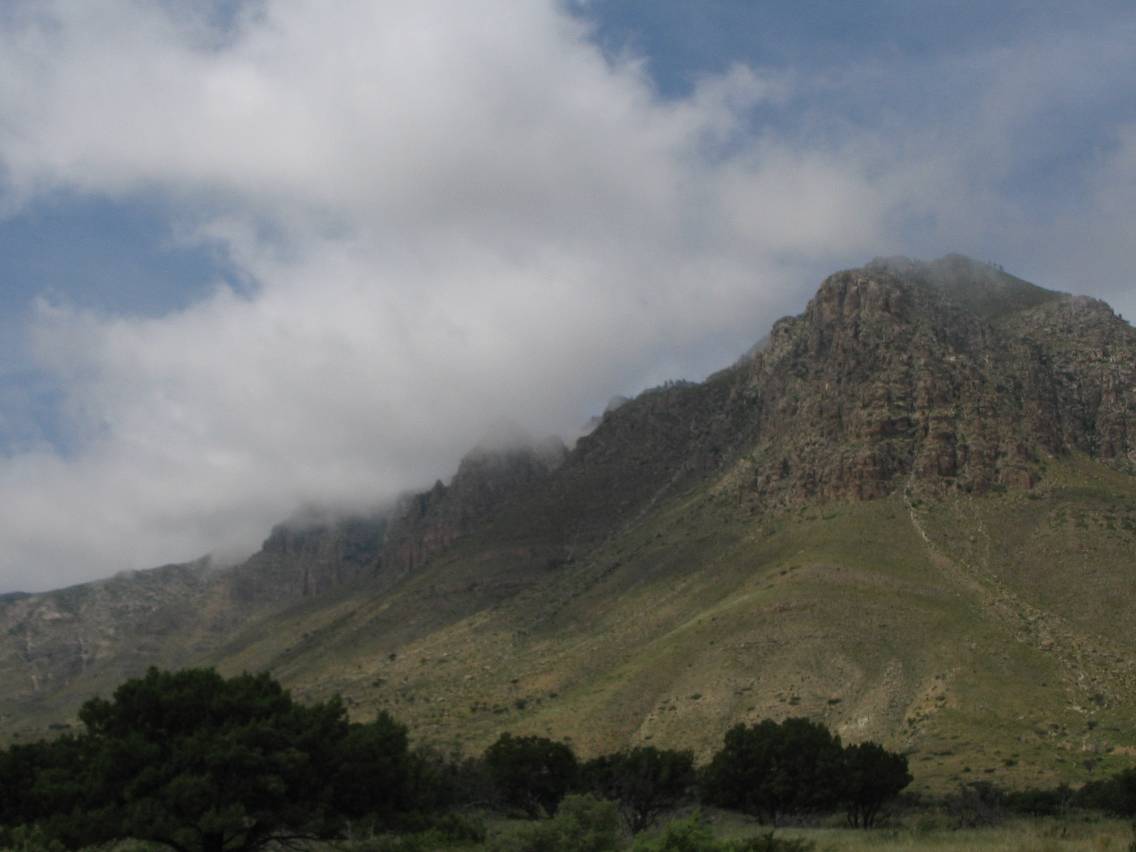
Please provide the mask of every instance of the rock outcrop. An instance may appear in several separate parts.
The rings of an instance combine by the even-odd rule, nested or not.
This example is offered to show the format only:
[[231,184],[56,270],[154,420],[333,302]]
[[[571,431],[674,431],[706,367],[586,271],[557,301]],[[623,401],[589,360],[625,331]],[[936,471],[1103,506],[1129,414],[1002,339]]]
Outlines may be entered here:
[[562,464],[567,454],[565,444],[554,437],[537,442],[515,427],[504,427],[501,432],[482,441],[463,458],[456,473],[448,486],[439,481],[429,491],[402,497],[393,512],[382,555],[382,563],[386,581],[406,574],[462,536],[491,520],[504,505],[516,500],[545,479]]
[[371,514],[341,518],[316,512],[294,518],[275,527],[258,552],[233,572],[233,596],[251,605],[283,602],[325,593],[338,588],[373,579],[379,572],[387,524],[386,512],[378,511]]
[[742,454],[754,495],[765,502],[842,498],[872,499],[890,493],[909,479],[923,487],[983,492],[996,487],[1028,488],[1038,480],[1045,458],[1077,451],[1126,469],[1136,444],[1136,331],[1099,301],[1047,291],[973,261],[953,256],[931,264],[889,260],[827,278],[803,315],[777,323],[768,347],[747,364],[737,398],[759,423],[756,445]]

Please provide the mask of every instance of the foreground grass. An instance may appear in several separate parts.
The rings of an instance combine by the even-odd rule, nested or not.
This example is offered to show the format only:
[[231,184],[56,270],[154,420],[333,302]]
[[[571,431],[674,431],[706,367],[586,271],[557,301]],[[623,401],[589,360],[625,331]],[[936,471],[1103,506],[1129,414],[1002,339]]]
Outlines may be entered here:
[[[949,827],[941,813],[926,812],[908,815],[891,826],[865,831],[840,827],[784,827],[776,829],[775,837],[807,840],[812,843],[814,852],[848,852],[924,850],[939,852],[1098,852],[1105,850],[1128,852],[1136,849],[1136,826],[1122,820],[1069,817],[1061,818],[1012,819],[991,827],[959,829]],[[706,814],[717,838],[734,840],[769,834],[769,829],[737,814],[713,810]],[[495,849],[506,838],[523,831],[532,823],[522,820],[489,818],[487,843],[448,847],[463,852]],[[662,833],[659,827],[647,835]]]
[[[1136,826],[1126,821],[1069,817],[1060,818],[1012,819],[993,827],[954,829],[946,826],[938,813],[911,814],[895,825],[867,831],[833,827],[777,828],[775,837],[807,840],[813,844],[813,852],[849,852],[927,850],[938,852],[1057,852],[1133,852],[1136,848]],[[315,843],[298,847],[311,852],[432,852],[433,846],[417,844],[405,837],[400,840],[388,838],[386,842],[375,839],[331,844]],[[444,852],[494,852],[504,840],[531,825],[529,821],[491,817],[487,820],[488,836],[485,844],[445,844]],[[718,839],[738,839],[769,834],[769,830],[736,814],[712,811],[708,816]],[[160,852],[160,848],[149,844],[128,842],[111,847],[98,847],[103,852]],[[0,852],[10,848],[17,852],[42,852],[34,844],[15,847],[0,847]]]
[[963,852],[967,850],[987,850],[991,852],[1059,852],[1079,850],[1128,850],[1133,848],[1133,831],[1131,826],[1123,822],[1075,823],[1053,820],[1024,820],[1008,822],[998,827],[954,830],[940,828],[922,829],[918,826],[880,829],[866,832],[846,829],[785,829],[778,836],[806,838],[814,843],[816,852],[859,852],[863,850],[936,850],[940,852]]
[[[1054,852],[1098,850],[1136,850],[1136,825],[1128,821],[1075,813],[1061,817],[1011,817],[993,826],[974,828],[955,828],[943,811],[929,809],[893,815],[883,827],[870,830],[849,829],[835,822],[823,827],[782,827],[775,831],[777,837],[806,839],[814,844],[814,852],[856,852],[881,849],[896,852],[907,850],[935,850],[939,852],[963,852],[967,850],[982,850],[986,852]],[[712,809],[707,814],[718,838],[739,839],[769,832],[740,814]]]

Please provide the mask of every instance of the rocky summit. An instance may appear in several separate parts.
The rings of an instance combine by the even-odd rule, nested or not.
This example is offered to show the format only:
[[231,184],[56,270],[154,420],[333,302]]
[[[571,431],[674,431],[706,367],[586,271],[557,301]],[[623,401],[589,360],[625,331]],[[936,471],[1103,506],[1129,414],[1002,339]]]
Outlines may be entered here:
[[425,739],[474,751],[505,730],[570,737],[583,755],[633,742],[686,747],[706,756],[735,722],[803,715],[824,721],[850,741],[871,737],[908,753],[919,784],[934,788],[980,777],[1011,786],[1085,780],[1136,753],[1136,613],[1136,331],[1102,302],[1042,289],[990,265],[950,255],[930,263],[890,257],[829,276],[801,315],[783,319],[743,359],[700,383],[674,382],[611,406],[571,448],[506,429],[469,453],[452,479],[360,518],[305,515],[276,528],[247,563],[221,570],[205,562],[154,569],[51,593],[0,598],[0,734],[12,740],[71,725],[79,702],[152,664],[271,670],[303,698],[340,693],[360,718],[387,708]]

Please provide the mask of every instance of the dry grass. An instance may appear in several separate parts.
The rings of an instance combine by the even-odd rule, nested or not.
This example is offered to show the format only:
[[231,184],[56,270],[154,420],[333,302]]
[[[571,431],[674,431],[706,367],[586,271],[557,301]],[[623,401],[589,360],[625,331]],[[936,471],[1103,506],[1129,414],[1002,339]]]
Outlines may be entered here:
[[786,836],[806,837],[816,844],[816,852],[866,852],[870,850],[890,850],[896,852],[911,850],[935,850],[939,852],[968,852],[973,849],[989,852],[1096,852],[1129,850],[1133,841],[1133,830],[1128,824],[1120,822],[1071,823],[1040,821],[1013,821],[995,828],[952,830],[935,829],[922,831],[917,828],[885,829],[869,832],[846,830],[801,830],[780,832]]

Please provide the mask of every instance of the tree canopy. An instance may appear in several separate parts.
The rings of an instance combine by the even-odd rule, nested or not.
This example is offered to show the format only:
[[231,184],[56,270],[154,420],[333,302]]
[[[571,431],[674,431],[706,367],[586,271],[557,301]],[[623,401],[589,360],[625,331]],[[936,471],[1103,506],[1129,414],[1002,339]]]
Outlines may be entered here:
[[750,726],[738,725],[726,732],[723,748],[715,754],[703,774],[703,794],[706,801],[745,812],[774,823],[780,815],[830,811],[843,804],[847,811],[850,825],[871,828],[883,806],[912,781],[906,758],[869,742],[842,748],[840,740],[824,724],[803,718],[791,718],[779,723],[768,720]]
[[697,782],[691,751],[662,750],[651,746],[641,746],[635,748],[594,758],[583,765],[583,774],[586,785],[602,797],[618,802],[629,829],[636,834],[651,826],[660,815],[676,807]]
[[877,743],[868,742],[846,747],[844,755],[842,779],[843,795],[848,811],[849,822],[853,827],[872,828],[883,804],[899,794],[912,780],[906,757],[888,751]]
[[774,823],[781,814],[829,810],[841,800],[840,780],[843,750],[839,739],[822,724],[803,718],[791,718],[779,723],[768,720],[747,727],[740,724],[727,731],[722,749],[715,754],[704,775],[704,791],[709,802],[742,811]]
[[179,852],[252,852],[278,840],[337,837],[346,819],[397,807],[405,795],[407,771],[407,730],[384,714],[368,725],[351,724],[339,699],[301,706],[269,675],[241,675],[227,680],[208,668],[170,672],[151,669],[144,677],[123,683],[109,700],[96,698],[86,703],[79,714],[86,730],[79,736],[10,750],[0,762],[0,784],[5,790],[21,788],[26,792],[0,812],[6,825],[38,822],[68,848],[127,838],[149,841]]
[[561,799],[577,784],[578,764],[571,746],[539,736],[515,736],[505,733],[485,751],[485,763],[498,793],[505,803],[524,809],[531,816],[554,813]]

